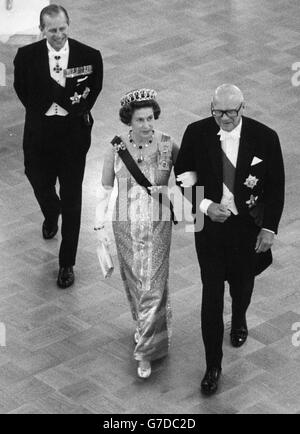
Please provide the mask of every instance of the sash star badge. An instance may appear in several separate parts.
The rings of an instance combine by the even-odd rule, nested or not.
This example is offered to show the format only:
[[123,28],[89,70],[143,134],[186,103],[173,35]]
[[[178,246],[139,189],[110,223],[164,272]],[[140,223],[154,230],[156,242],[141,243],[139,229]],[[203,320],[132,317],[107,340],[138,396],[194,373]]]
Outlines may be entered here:
[[82,95],[79,95],[76,91],[73,97],[70,97],[71,102],[72,100],[72,105],[80,103],[80,98],[81,100]]
[[250,175],[249,175],[247,179],[245,180],[244,185],[245,185],[250,188],[253,189],[257,184],[259,180],[259,179],[254,176]]
[[254,197],[256,196],[251,195],[249,200],[245,202],[247,203],[245,204],[247,204],[249,208],[253,208],[256,204],[258,197],[259,196]]
[[82,95],[81,95],[76,92],[75,93],[72,98],[71,96],[70,99],[72,101],[72,105],[75,104],[80,103],[80,100],[81,98],[86,99],[88,96],[90,92],[90,89],[87,87],[86,87]]

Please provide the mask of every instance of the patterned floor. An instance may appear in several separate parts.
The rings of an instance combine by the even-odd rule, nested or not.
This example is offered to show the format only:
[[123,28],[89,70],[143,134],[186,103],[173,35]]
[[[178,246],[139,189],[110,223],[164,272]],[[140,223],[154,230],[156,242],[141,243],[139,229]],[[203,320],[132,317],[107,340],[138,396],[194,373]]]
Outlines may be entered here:
[[[19,45],[31,42],[30,36],[13,36],[5,44],[0,42],[0,60],[6,67],[6,86],[1,86],[0,139],[0,321],[6,326],[6,346],[0,346],[0,413],[300,413],[300,342],[293,333],[300,328],[300,273],[300,235],[299,203],[300,199],[299,100],[300,93],[296,73],[300,50],[299,7],[297,0],[188,0],[84,0],[60,1],[70,11],[73,37],[102,50],[105,66],[104,89],[94,111],[96,121],[84,184],[83,220],[76,273],[77,282],[73,289],[60,292],[55,285],[59,237],[47,243],[40,238],[42,218],[23,172],[21,142],[24,113],[12,89],[12,60]],[[103,153],[113,135],[124,130],[118,119],[119,97],[127,90],[141,86],[156,87],[163,112],[157,127],[174,135],[179,143],[187,123],[209,115],[210,98],[215,87],[224,82],[235,82],[245,93],[248,114],[276,129],[281,139],[287,174],[286,207],[274,250],[274,266],[257,280],[255,293],[248,317],[250,336],[246,346],[237,350],[229,347],[230,302],[227,294],[225,312],[226,329],[223,374],[218,395],[206,400],[200,395],[199,386],[205,365],[200,329],[201,286],[192,235],[185,233],[183,227],[176,228],[173,236],[170,285],[173,309],[173,340],[169,359],[155,365],[152,377],[146,382],[137,379],[132,354],[133,326],[118,273],[104,283],[97,262],[92,226]]]

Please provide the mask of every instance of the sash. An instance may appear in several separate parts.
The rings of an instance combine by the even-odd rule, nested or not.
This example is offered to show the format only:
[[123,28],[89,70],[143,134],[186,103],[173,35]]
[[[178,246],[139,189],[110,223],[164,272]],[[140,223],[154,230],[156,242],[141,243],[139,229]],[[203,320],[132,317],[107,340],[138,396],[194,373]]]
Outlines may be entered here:
[[[138,184],[146,189],[147,193],[151,196],[151,192],[149,187],[154,187],[141,171],[137,165],[135,161],[122,141],[120,137],[116,136],[112,139],[111,143],[122,160],[128,170]],[[174,211],[173,205],[169,198],[168,198],[171,216],[172,221],[175,225],[178,223],[175,216]],[[162,194],[159,194],[159,200],[161,204],[161,198]]]

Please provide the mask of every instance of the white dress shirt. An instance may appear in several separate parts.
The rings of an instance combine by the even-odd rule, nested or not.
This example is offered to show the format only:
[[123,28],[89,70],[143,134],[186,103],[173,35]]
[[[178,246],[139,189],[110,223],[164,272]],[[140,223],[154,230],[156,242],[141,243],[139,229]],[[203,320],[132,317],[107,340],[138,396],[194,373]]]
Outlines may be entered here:
[[[54,50],[51,46],[47,40],[48,55],[49,61],[50,75],[57,83],[63,87],[65,87],[66,83],[66,79],[63,74],[64,69],[67,69],[69,56],[69,44],[67,40],[63,48],[58,51]],[[48,116],[65,116],[69,113],[65,109],[60,106],[53,100],[53,103],[45,115]],[[58,65],[59,69],[59,73],[55,70]],[[59,59],[55,59],[55,57],[59,57]]]
[[[220,137],[222,149],[234,167],[236,167],[239,148],[241,130],[242,126],[242,119],[236,128],[230,132],[225,131],[221,129],[218,133]],[[232,192],[230,192],[226,185],[223,182],[223,195],[221,200],[221,204],[225,205],[227,209],[231,211],[234,215],[238,215],[238,211],[234,201],[234,196]],[[209,206],[213,201],[205,197],[200,204],[200,210],[207,215],[207,210]]]

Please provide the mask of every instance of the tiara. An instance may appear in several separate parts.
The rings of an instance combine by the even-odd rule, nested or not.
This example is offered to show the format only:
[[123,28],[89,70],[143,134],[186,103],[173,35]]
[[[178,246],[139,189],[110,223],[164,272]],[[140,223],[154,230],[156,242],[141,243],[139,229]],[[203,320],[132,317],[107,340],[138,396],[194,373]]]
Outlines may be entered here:
[[132,102],[137,101],[152,100],[156,98],[157,94],[156,90],[143,88],[144,89],[139,89],[133,90],[125,94],[121,99],[121,106],[123,106]]

